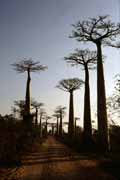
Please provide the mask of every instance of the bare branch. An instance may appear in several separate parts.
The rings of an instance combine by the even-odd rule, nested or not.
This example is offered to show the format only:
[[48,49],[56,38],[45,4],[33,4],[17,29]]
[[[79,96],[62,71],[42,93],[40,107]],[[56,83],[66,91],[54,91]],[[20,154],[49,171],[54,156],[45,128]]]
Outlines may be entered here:
[[84,81],[77,78],[72,78],[74,79],[64,79],[60,81],[58,86],[56,87],[58,88],[65,91],[69,92],[79,89],[84,82],[82,82]]
[[109,20],[109,16],[99,16],[96,18],[90,18],[89,20],[80,22],[80,21],[74,25],[73,24],[74,30],[72,32],[72,36],[69,37],[75,38],[79,41],[84,42],[88,41],[92,41],[96,43],[96,42],[101,41],[104,43],[106,43],[106,40],[116,40],[116,38],[119,34],[120,36],[120,24],[116,24],[112,22]]
[[40,66],[40,62],[36,61],[38,62],[34,62],[31,58],[29,59],[23,58],[23,60],[19,61],[21,62],[10,64],[12,65],[14,70],[15,70],[19,73],[22,73],[29,70],[30,72],[34,72],[43,71],[47,69],[47,66],[41,65]]
[[68,64],[69,62],[72,66],[79,65],[79,64],[85,67],[87,65],[89,69],[94,68],[96,64],[97,60],[97,55],[96,51],[90,51],[89,49],[81,50],[77,49],[76,48],[75,53],[70,54],[69,56],[64,58]]

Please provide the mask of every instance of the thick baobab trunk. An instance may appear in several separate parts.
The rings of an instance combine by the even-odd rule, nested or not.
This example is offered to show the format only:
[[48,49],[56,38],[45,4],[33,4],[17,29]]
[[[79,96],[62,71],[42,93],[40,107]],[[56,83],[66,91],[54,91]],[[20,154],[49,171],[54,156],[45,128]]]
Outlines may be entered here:
[[57,130],[56,133],[58,137],[59,134],[59,118],[57,116]]
[[70,98],[69,111],[69,120],[68,129],[68,133],[70,137],[73,137],[74,133],[74,113],[73,100],[73,91],[71,91],[70,94]]
[[38,123],[38,108],[36,108],[35,119],[35,124],[37,127]]
[[97,44],[97,99],[98,97],[97,104],[97,108],[98,124],[99,141],[99,142],[102,149],[103,150],[105,151],[108,150],[108,129],[107,118],[106,101],[105,87],[104,74],[103,68],[102,55],[101,44],[99,41]]
[[27,83],[26,90],[25,105],[25,110],[23,118],[24,122],[27,126],[27,127],[30,131],[32,123],[33,119],[33,116],[31,116],[30,111],[30,80],[31,82],[30,74],[30,69],[28,69],[27,74],[28,72]]
[[40,114],[40,121],[39,125],[40,129],[40,137],[42,137],[42,114]]
[[30,75],[30,71],[28,68],[28,76],[27,81],[26,94],[26,100],[25,104],[26,108],[26,114],[29,115],[30,115],[30,82],[31,80]]
[[89,73],[88,68],[86,63],[85,70],[85,88],[84,103],[84,138],[85,142],[88,142],[92,140],[92,128],[91,119],[91,115],[90,100],[90,95],[89,80]]
[[62,136],[62,111],[60,114],[60,122],[59,131],[59,135]]

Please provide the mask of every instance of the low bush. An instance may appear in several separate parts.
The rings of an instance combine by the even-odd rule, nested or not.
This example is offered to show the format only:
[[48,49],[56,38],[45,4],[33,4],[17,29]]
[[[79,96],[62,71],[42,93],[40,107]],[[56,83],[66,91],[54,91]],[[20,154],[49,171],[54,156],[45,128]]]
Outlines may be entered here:
[[20,164],[21,154],[29,149],[35,140],[35,138],[39,137],[39,128],[34,127],[36,126],[31,126],[31,129],[29,129],[24,125],[22,121],[17,121],[13,119],[11,119],[6,120],[1,120],[0,123],[0,165],[8,165],[6,166]]

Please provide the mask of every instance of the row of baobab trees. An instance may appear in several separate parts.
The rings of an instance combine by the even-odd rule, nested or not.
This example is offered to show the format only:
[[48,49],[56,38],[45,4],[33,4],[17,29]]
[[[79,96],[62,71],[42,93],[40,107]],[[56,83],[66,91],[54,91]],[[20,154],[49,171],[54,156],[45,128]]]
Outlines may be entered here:
[[[84,104],[84,115],[83,119],[84,125],[83,127],[84,131],[84,137],[85,141],[91,141],[92,137],[91,109],[90,96],[89,72],[88,71],[96,68],[97,72],[97,109],[98,131],[98,135],[99,143],[103,150],[107,151],[109,146],[108,125],[107,115],[106,102],[106,98],[105,83],[104,76],[103,59],[102,46],[104,45],[106,46],[120,48],[120,43],[117,42],[117,40],[120,35],[120,24],[116,24],[110,21],[109,16],[99,16],[96,18],[90,18],[87,20],[80,21],[73,25],[73,29],[72,34],[70,37],[75,39],[79,42],[91,43],[95,45],[96,49],[95,50],[83,49],[78,49],[63,59],[72,66],[78,65],[84,72],[85,76],[84,80],[77,78],[68,79],[64,79],[59,82],[57,86],[58,88],[63,90],[69,92],[70,96],[69,114],[68,133],[71,138],[74,134],[74,115],[73,96],[73,92],[78,89],[83,85],[85,85]],[[26,94],[25,105],[25,112],[24,119],[30,119],[30,80],[31,82],[30,74],[31,72],[42,71],[46,70],[47,67],[39,64],[39,62],[33,62],[32,60],[28,60],[24,59],[24,60],[18,63],[14,63],[13,65],[16,71],[21,72],[19,73],[27,72],[28,77],[27,80]],[[62,132],[62,124],[60,119],[60,126],[59,131]]]
[[[62,136],[63,132],[63,126],[68,124],[67,122],[63,122],[63,119],[66,113],[66,111],[65,113],[66,107],[64,106],[57,106],[52,116],[49,116],[46,111],[44,107],[45,107],[45,104],[40,102],[38,102],[34,99],[32,97],[30,105],[30,114],[29,116],[31,116],[31,125],[35,126],[34,127],[39,129],[39,134],[41,138],[44,134],[46,136],[48,133],[48,128],[49,126],[51,130],[52,128],[52,134],[54,134],[58,136]],[[18,101],[14,101],[14,106],[12,108],[13,115],[15,119],[19,119],[17,118],[24,120],[23,122],[26,124],[23,124],[29,126],[28,121],[26,123],[26,119],[24,118],[25,112],[26,114],[25,107],[26,103],[25,100],[16,100]],[[77,120],[79,118],[76,118],[76,122]],[[28,130],[30,130],[29,127]],[[28,118],[30,117],[26,117]],[[52,122],[51,120],[52,118]]]

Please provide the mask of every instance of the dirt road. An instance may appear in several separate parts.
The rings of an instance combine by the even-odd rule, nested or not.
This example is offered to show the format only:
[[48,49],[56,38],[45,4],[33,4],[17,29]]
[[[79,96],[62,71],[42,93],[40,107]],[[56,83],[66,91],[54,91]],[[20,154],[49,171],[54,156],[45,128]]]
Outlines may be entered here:
[[48,138],[42,145],[38,144],[35,145],[35,147],[32,147],[32,151],[28,152],[27,155],[23,156],[22,159],[22,166],[15,171],[15,175],[13,172],[12,180],[69,180],[115,180],[115,178],[103,171],[99,166],[99,160],[94,159],[90,159],[86,156],[81,155],[71,150],[66,146],[57,141],[52,137],[48,137]]

